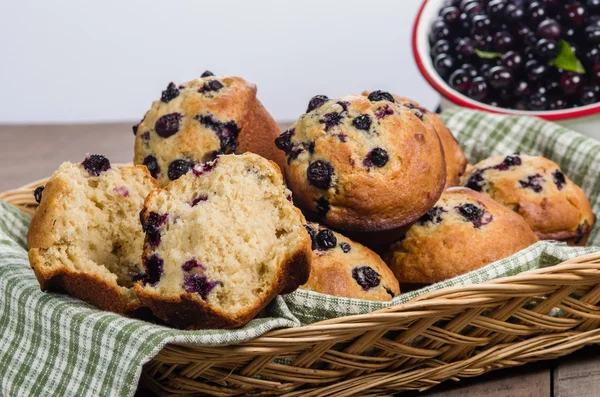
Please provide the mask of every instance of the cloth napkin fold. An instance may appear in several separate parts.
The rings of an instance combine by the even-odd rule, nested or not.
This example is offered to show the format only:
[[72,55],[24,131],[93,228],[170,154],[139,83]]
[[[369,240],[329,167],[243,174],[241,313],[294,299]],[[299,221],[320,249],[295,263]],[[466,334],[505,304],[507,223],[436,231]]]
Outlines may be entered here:
[[[90,305],[64,294],[42,293],[27,260],[26,239],[29,218],[7,203],[0,201],[0,396],[134,396],[143,363],[147,362],[167,344],[192,344],[208,346],[230,345],[249,340],[276,328],[295,327],[338,316],[365,313],[391,305],[403,303],[423,293],[450,286],[477,283],[559,263],[564,260],[597,251],[600,247],[574,248],[548,242],[540,242],[512,256],[467,274],[397,297],[391,302],[376,302],[336,297],[300,290],[275,300],[255,319],[244,327],[236,330],[216,330],[182,331],[101,311]],[[458,139],[472,164],[494,154],[509,154],[517,151],[549,157],[558,163],[568,176],[586,191],[596,214],[600,208],[600,143],[551,123],[532,118],[498,116],[453,108],[441,116]],[[600,245],[597,226],[590,237],[590,245]]]

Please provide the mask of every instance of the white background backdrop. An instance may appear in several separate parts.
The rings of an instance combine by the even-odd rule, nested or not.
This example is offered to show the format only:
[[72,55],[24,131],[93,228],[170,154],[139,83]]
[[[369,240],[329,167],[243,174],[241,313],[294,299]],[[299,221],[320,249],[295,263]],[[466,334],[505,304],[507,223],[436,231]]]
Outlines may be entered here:
[[105,1],[57,0],[49,1],[0,1],[0,123],[85,122],[138,120],[170,81],[180,82],[197,77],[206,69],[222,75],[239,75],[258,85],[258,96],[269,111],[280,121],[295,120],[314,94],[325,94],[331,97],[380,88],[410,97],[429,107],[437,106],[438,97],[420,75],[413,61],[410,45],[412,23],[421,0],[311,0],[295,1],[241,0]]

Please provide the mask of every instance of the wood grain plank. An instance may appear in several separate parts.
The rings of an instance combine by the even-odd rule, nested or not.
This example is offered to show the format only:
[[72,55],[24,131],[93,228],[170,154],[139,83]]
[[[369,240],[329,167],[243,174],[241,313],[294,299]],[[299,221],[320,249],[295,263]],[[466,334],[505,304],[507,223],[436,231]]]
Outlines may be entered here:
[[568,359],[561,359],[554,371],[554,397],[596,397],[600,396],[600,349],[597,347],[585,348],[575,356]]

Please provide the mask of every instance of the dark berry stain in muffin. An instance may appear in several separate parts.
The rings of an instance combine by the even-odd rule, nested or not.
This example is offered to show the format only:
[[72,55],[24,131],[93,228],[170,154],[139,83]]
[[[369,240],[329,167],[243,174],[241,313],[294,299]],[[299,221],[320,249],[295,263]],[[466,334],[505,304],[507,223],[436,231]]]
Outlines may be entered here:
[[157,246],[160,244],[161,238],[159,230],[164,224],[168,217],[168,213],[162,214],[162,215],[155,212],[150,212],[147,217],[145,221],[141,217],[142,225],[142,230],[147,234],[149,243],[153,246]]
[[150,155],[145,157],[143,161],[143,165],[145,165],[152,176],[152,177],[157,178],[157,177],[160,172],[160,167],[157,160],[154,156]]
[[325,217],[328,212],[329,212],[330,208],[330,204],[328,200],[322,197],[316,201],[316,210],[319,215],[323,217]]
[[334,170],[332,166],[329,162],[322,160],[317,160],[309,165],[307,169],[307,179],[310,184],[316,188],[325,190],[330,188],[332,180],[332,177]]
[[541,193],[544,187],[540,184],[546,180],[539,174],[534,174],[536,175],[531,175],[527,177],[527,180],[519,180],[519,182],[522,188],[528,188],[532,190],[537,193]]
[[455,207],[456,211],[467,221],[471,222],[476,229],[488,224],[493,221],[493,216],[490,212],[471,203],[466,203]]
[[183,286],[186,292],[191,293],[198,293],[204,301],[206,300],[211,291],[217,286],[222,284],[220,281],[212,281],[208,279],[205,275],[199,274],[189,274],[184,276],[184,282]]
[[150,137],[150,131],[146,130],[148,131],[143,132],[140,137],[142,141],[149,141]]
[[468,179],[465,185],[465,187],[469,188],[475,191],[480,192],[482,191],[485,181],[483,175],[483,171],[484,173],[485,169],[479,169],[475,171],[474,171]]
[[140,123],[134,125],[133,124],[132,129],[134,136],[138,134],[137,133],[139,128]]
[[521,165],[522,162],[520,157],[515,155],[516,156],[508,156],[499,164],[490,168],[494,169],[504,171],[509,169],[510,167],[517,166]]
[[317,247],[317,243],[316,238],[317,234],[315,230],[312,226],[306,224],[304,225],[303,225],[307,231],[311,239],[311,244],[312,250],[315,250]]
[[208,196],[206,195],[198,195],[189,202],[189,205],[192,207],[196,206],[199,203],[208,200]]
[[220,153],[225,154],[233,153],[237,148],[238,144],[237,140],[240,130],[239,126],[233,121],[222,122],[218,120],[211,114],[201,115],[195,117],[196,120],[200,122],[204,126],[212,130],[217,134],[221,144]]
[[172,82],[167,85],[168,86],[166,90],[162,91],[161,100],[162,102],[167,103],[178,96],[179,96],[180,92],[176,85]]
[[429,222],[431,222],[435,224],[438,224],[442,222],[442,215],[448,211],[444,209],[445,208],[438,206],[436,206],[432,208],[425,214],[419,219],[420,224],[425,224]]
[[325,124],[325,131],[329,131],[332,128],[340,124],[343,118],[342,114],[336,112],[332,112],[330,113],[324,114],[322,118],[320,119],[320,123]]
[[343,111],[348,111],[348,106],[349,108],[350,103],[346,101],[338,101],[337,104],[342,107]]
[[365,131],[369,131],[372,121],[370,116],[366,114],[361,114],[363,115],[358,116],[352,120],[352,124],[356,129]]
[[404,106],[411,110],[413,110],[413,114],[419,118],[422,122],[424,120],[424,116],[427,112],[427,110],[421,107],[419,107],[414,104],[409,102],[410,103],[405,103]]
[[285,131],[275,139],[275,144],[277,148],[283,151],[288,155],[289,155],[292,149],[292,144],[291,140],[293,133],[294,135],[295,130],[293,128]]
[[372,102],[383,101],[383,100],[392,102],[396,102],[395,101],[392,95],[385,91],[377,90],[372,92],[368,95],[368,99]]
[[341,132],[337,134],[334,134],[340,141],[344,143],[347,142],[347,135],[342,132]]
[[201,74],[201,78],[210,77],[210,76],[214,76],[214,75],[211,71],[207,70]]
[[181,119],[181,114],[176,112],[162,116],[158,119],[155,124],[155,130],[157,134],[163,138],[167,138],[175,134],[179,131],[179,127]]
[[579,244],[589,232],[590,230],[590,226],[586,219],[582,224],[579,224],[576,231],[577,235],[576,239],[575,240],[575,244]]
[[379,148],[375,148],[368,153],[366,158],[363,160],[363,164],[367,167],[375,166],[376,167],[382,167],[386,165],[389,160],[389,156],[386,150]]
[[374,113],[377,119],[382,119],[386,117],[394,114],[394,113],[393,109],[387,104],[383,106],[377,109],[376,109]]
[[562,190],[562,189],[567,182],[564,173],[563,174],[560,170],[556,170],[552,173],[553,177],[553,180],[559,191]]
[[205,82],[203,86],[197,91],[201,93],[211,92],[215,92],[221,90],[224,86],[220,81],[216,80],[210,80],[206,82]]
[[43,190],[44,190],[44,186],[42,185],[43,186],[39,186],[35,189],[33,194],[36,202],[39,204],[41,202]]
[[181,159],[177,159],[170,163],[168,169],[168,177],[171,181],[178,179],[183,175],[190,171],[194,167],[194,163],[190,161]]
[[328,229],[324,229],[317,233],[316,238],[316,242],[319,249],[326,250],[334,248],[337,244],[337,239],[335,235],[332,231]]
[[306,113],[308,113],[322,106],[322,105],[330,99],[327,96],[323,95],[315,95],[317,96],[312,97],[310,101],[309,102]]
[[188,272],[194,268],[199,268],[203,270],[206,270],[205,266],[198,262],[197,258],[193,258],[187,261],[181,266],[182,270]]
[[101,155],[94,154],[86,157],[82,164],[85,170],[91,175],[95,176],[99,176],[103,172],[109,170],[111,167],[110,162],[105,156]]
[[368,266],[362,266],[360,267],[356,267],[352,269],[352,276],[355,281],[359,284],[363,291],[367,291],[378,286],[380,283],[380,275],[372,268]]
[[343,243],[340,243],[340,247],[344,253],[346,253],[350,252],[352,248],[351,245],[345,242],[341,242]]
[[149,257],[144,259],[144,265],[146,269],[146,274],[143,280],[144,284],[149,284],[154,285],[159,282],[163,272],[164,261],[158,254],[154,254]]
[[112,190],[117,193],[126,198],[129,197],[129,191],[126,186],[117,186],[112,188]]
[[192,170],[193,174],[197,177],[201,176],[213,170],[217,165],[219,159],[218,156],[213,161],[195,165]]

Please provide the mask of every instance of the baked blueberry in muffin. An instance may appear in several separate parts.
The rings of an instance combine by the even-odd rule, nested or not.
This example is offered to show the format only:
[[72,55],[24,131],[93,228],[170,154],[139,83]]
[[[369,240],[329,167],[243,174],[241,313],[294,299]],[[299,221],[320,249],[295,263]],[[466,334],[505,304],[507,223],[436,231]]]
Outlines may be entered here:
[[391,271],[378,255],[366,247],[342,235],[316,223],[310,223],[305,225],[313,240],[311,271],[308,281],[299,288],[342,297],[371,300],[388,301],[400,293],[399,284]]
[[393,244],[383,258],[401,283],[416,284],[431,284],[466,273],[513,254],[536,242],[538,238],[523,218],[512,210],[505,207],[485,195],[466,188],[454,187],[446,190],[436,204],[417,222],[409,229],[403,239]]
[[596,219],[589,202],[583,191],[565,175],[557,164],[542,157],[516,153],[511,155],[491,157],[473,166],[463,177],[463,185],[472,189],[486,194],[503,205],[519,213],[529,224],[540,239],[564,241],[572,245],[585,245]]
[[215,76],[207,71],[198,79],[180,84],[169,83],[158,100],[153,102],[152,106],[141,122],[132,128],[136,137],[134,163],[145,165],[161,186],[165,186],[170,182],[179,178],[192,168],[194,164],[210,161],[220,154],[241,153],[250,151],[272,160],[282,165],[284,157],[272,141],[281,133],[276,123],[257,99],[255,86],[238,77]]
[[[192,170],[162,189],[156,189],[148,195],[140,218],[146,237],[142,258],[145,270],[135,287],[136,293],[142,303],[151,309],[155,315],[170,324],[182,328],[230,328],[242,326],[249,321],[278,294],[291,292],[307,281],[310,270],[311,250],[311,237],[304,226],[306,222],[302,214],[287,198],[290,193],[283,184],[283,178],[277,165],[255,154],[248,153],[239,155],[223,155],[211,162],[195,165]],[[315,235],[320,247],[331,246],[331,236]]]
[[299,206],[320,218],[323,223],[344,231],[364,233],[393,230],[413,222],[425,213],[437,200],[445,185],[445,165],[441,144],[435,130],[426,126],[412,110],[396,102],[391,94],[380,91],[370,96],[352,95],[334,99],[319,95],[311,98],[306,112],[286,131],[276,139],[276,146],[288,156],[284,166],[288,184]]

